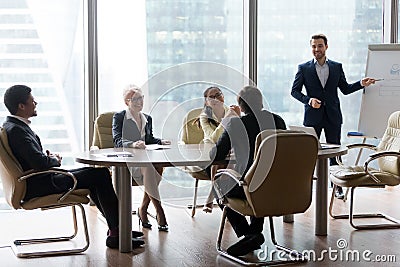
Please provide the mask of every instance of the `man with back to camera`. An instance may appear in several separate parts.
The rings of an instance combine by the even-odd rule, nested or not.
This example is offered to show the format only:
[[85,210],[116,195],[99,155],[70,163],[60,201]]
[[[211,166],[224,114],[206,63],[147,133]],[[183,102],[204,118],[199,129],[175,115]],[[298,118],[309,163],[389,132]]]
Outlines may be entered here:
[[[291,91],[292,96],[304,104],[305,111],[303,125],[313,127],[319,138],[324,128],[325,138],[327,143],[336,144],[340,145],[341,127],[343,122],[338,95],[338,87],[344,95],[350,94],[370,85],[375,83],[375,79],[367,77],[361,80],[351,84],[347,83],[342,67],[343,64],[327,59],[325,52],[328,48],[327,36],[320,34],[316,34],[311,37],[310,44],[312,53],[314,57],[312,60],[299,65],[293,84]],[[343,189],[338,186],[334,195],[340,199],[344,198]],[[336,158],[330,158],[330,165],[337,165]],[[306,95],[302,93],[303,86],[305,87]]]
[[[236,161],[235,170],[242,175],[241,179],[243,179],[246,173],[253,163],[254,159],[256,137],[262,130],[271,129],[286,129],[286,125],[283,119],[278,115],[263,109],[263,98],[259,89],[253,86],[245,86],[239,93],[237,99],[238,104],[244,115],[240,117],[232,117],[227,124],[226,128],[217,142],[210,152],[210,158],[217,161],[225,159],[230,152],[231,148],[234,150]],[[257,218],[251,215],[249,224],[244,216],[227,207],[227,217],[238,238],[244,236],[241,240],[227,248],[228,253],[234,256],[242,256],[259,248],[264,242],[263,230],[264,218]],[[243,188],[236,184],[227,191],[225,196],[246,199]],[[237,109],[233,105],[230,109]]]
[[[51,153],[47,149],[45,155],[39,137],[34,133],[30,127],[30,118],[37,116],[36,107],[37,103],[31,93],[31,88],[24,85],[14,85],[7,89],[4,95],[4,102],[11,115],[7,116],[3,126],[7,133],[8,141],[13,154],[22,167],[23,171],[34,170],[42,170],[60,166],[62,159],[61,155]],[[69,170],[77,178],[77,185],[76,189],[89,189],[91,198],[105,218],[109,229],[107,235],[106,246],[110,248],[118,248],[119,244],[119,231],[118,200],[113,187],[109,170],[105,168],[84,167],[79,169]],[[71,178],[62,174],[42,174],[31,177],[26,180],[26,192],[23,200],[29,200],[33,198],[53,194],[62,193],[73,187],[73,182]],[[134,249],[144,244],[143,239],[136,239],[144,234],[141,232],[132,231],[132,245]]]

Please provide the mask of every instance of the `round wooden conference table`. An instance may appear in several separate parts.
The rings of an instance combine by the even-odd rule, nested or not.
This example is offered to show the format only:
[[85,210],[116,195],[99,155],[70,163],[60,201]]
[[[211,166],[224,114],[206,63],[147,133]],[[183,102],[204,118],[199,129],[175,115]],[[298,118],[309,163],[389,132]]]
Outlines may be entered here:
[[[189,144],[187,145],[157,146],[148,146],[148,149],[118,148],[101,149],[92,151],[83,152],[75,156],[76,162],[86,164],[113,167],[113,176],[119,201],[119,221],[120,241],[119,248],[120,252],[132,252],[131,238],[132,224],[132,205],[131,201],[132,187],[132,181],[128,167],[147,167],[151,166],[160,167],[187,166],[207,166],[211,164],[211,160],[208,154],[213,145],[205,144],[199,145]],[[329,158],[347,154],[347,148],[343,146],[339,148],[319,150],[316,168],[316,173],[317,177],[316,184],[315,235],[327,235],[328,193],[329,163]],[[217,163],[229,163],[230,158],[222,162]]]
[[132,252],[131,238],[132,224],[132,205],[131,201],[132,189],[132,181],[128,167],[149,167],[153,166],[158,167],[189,166],[207,166],[211,164],[211,160],[209,156],[209,152],[213,145],[209,144],[205,144],[199,145],[195,144],[187,145],[173,145],[169,146],[153,145],[146,146],[146,149],[122,148],[116,148],[102,149],[84,152],[75,156],[76,162],[92,165],[96,165],[109,167],[113,167],[113,178],[119,201],[119,227],[120,241],[119,248],[120,252]]

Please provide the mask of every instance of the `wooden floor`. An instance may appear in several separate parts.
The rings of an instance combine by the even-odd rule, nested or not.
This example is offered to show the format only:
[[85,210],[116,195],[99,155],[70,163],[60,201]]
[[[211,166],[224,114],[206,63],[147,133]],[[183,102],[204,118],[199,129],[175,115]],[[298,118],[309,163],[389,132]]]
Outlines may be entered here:
[[[64,216],[70,216],[69,210],[50,213],[39,211],[22,212],[16,211],[0,211],[0,266],[75,266],[172,266],[238,266],[230,261],[218,255],[215,249],[215,243],[220,221],[221,211],[217,208],[210,214],[205,214],[200,208],[192,219],[188,209],[178,208],[170,204],[165,206],[171,231],[167,233],[156,230],[144,230],[146,245],[142,248],[136,249],[131,253],[119,253],[118,250],[106,249],[105,242],[107,227],[99,217],[95,207],[86,207],[89,224],[91,244],[88,250],[81,255],[25,259],[16,258],[9,246],[12,239],[24,237],[36,237],[42,233],[50,234],[57,233],[62,233],[61,230],[70,229]],[[357,231],[352,229],[347,220],[334,220],[329,218],[328,236],[314,236],[314,205],[306,213],[295,216],[295,222],[291,224],[283,223],[281,218],[275,218],[276,239],[281,243],[301,251],[306,250],[310,253],[315,252],[315,258],[304,264],[300,264],[296,266],[396,266],[400,260],[400,229]],[[389,188],[387,189],[360,189],[358,196],[365,202],[357,208],[364,210],[369,208],[375,211],[380,209],[400,219],[400,188]],[[264,233],[266,240],[262,249],[254,253],[254,258],[258,255],[262,257],[274,250],[269,238],[269,227],[266,221]],[[228,224],[223,241],[223,245],[228,246],[238,240]],[[383,263],[373,261],[378,257],[388,259],[392,261]],[[133,217],[133,229],[138,229],[137,217]],[[338,203],[339,210],[344,211],[347,204]],[[363,254],[370,258],[370,262],[363,258]],[[361,256],[358,261],[356,255]]]

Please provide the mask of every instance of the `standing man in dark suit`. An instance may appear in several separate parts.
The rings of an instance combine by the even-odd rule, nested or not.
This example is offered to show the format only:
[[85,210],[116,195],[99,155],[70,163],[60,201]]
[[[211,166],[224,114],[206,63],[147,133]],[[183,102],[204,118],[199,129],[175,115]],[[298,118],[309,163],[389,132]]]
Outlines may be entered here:
[[[237,99],[240,109],[245,115],[238,117],[232,117],[227,124],[225,130],[217,142],[216,146],[210,151],[210,159],[223,160],[230,152],[231,148],[233,148],[236,160],[235,170],[242,175],[242,179],[252,164],[254,158],[256,137],[262,131],[268,129],[287,129],[284,120],[279,116],[263,109],[262,96],[260,90],[253,86],[245,86],[239,93]],[[227,211],[227,217],[238,237],[244,236],[244,238],[228,248],[227,251],[230,255],[239,256],[244,255],[259,248],[264,242],[263,230],[264,218],[250,217],[250,225],[244,216],[228,208]],[[242,188],[236,184],[226,195],[232,197],[247,199]],[[235,110],[235,107],[230,108]]]
[[[62,159],[61,155],[51,153],[47,149],[45,155],[39,137],[34,133],[30,127],[30,118],[37,116],[36,107],[37,103],[31,93],[31,88],[24,85],[14,85],[6,90],[4,97],[4,102],[11,115],[9,115],[3,125],[6,131],[10,148],[24,171],[33,170],[42,170],[60,166]],[[91,198],[105,218],[109,227],[106,245],[111,248],[118,248],[119,242],[118,200],[112,185],[110,173],[107,168],[101,168],[85,167],[80,169],[68,170],[77,178],[77,189],[89,189]],[[61,174],[43,174],[40,178],[36,176],[27,179],[24,200],[28,200],[33,198],[51,194],[63,193],[73,186],[73,182],[68,176]],[[132,245],[134,248],[144,244],[144,240],[133,238]],[[143,232],[133,232],[131,236],[136,237],[142,236]]]
[[[328,48],[327,37],[322,34],[312,35],[310,42],[312,53],[315,59],[299,65],[291,91],[292,96],[304,104],[305,110],[303,124],[314,128],[319,138],[324,128],[325,138],[327,143],[340,144],[341,130],[341,126],[343,122],[338,95],[338,87],[344,95],[349,94],[375,83],[375,79],[367,77],[352,84],[347,83],[341,64],[332,60],[328,60],[325,53]],[[344,195],[341,187],[338,188],[334,195],[339,198],[343,199]],[[331,158],[331,165],[337,164],[334,158]],[[301,93],[304,85],[306,94]]]

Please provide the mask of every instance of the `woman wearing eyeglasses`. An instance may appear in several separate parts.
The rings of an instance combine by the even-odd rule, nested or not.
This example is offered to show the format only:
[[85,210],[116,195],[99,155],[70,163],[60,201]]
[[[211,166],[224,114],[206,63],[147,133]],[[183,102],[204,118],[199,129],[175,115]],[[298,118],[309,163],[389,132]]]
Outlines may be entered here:
[[[204,135],[203,141],[206,143],[216,143],[223,132],[226,124],[230,117],[240,115],[240,108],[236,105],[232,105],[228,108],[224,103],[224,96],[222,92],[218,87],[213,86],[206,89],[203,94],[204,98],[204,108],[197,121],[200,128],[202,128]],[[213,193],[210,192],[203,210],[208,213],[212,212]],[[214,165],[209,169],[205,170],[209,173],[210,177],[213,177],[215,173],[218,168],[224,168],[227,166],[218,166]]]
[[[162,140],[153,136],[152,129],[152,117],[142,112],[144,101],[144,97],[141,90],[137,87],[133,85],[129,85],[123,92],[124,102],[127,107],[126,110],[116,113],[113,117],[112,130],[114,145],[116,147],[130,147],[140,149],[145,149],[146,145],[151,144],[170,144],[169,140]],[[143,183],[145,190],[142,202],[138,212],[139,221],[144,228],[151,229],[152,226],[147,217],[147,210],[151,201],[156,210],[158,227],[159,231],[168,231],[168,226],[163,208],[161,204],[159,192],[158,188],[163,170],[162,168],[146,167],[136,167],[130,169],[132,177],[141,184],[140,179],[143,178]]]

